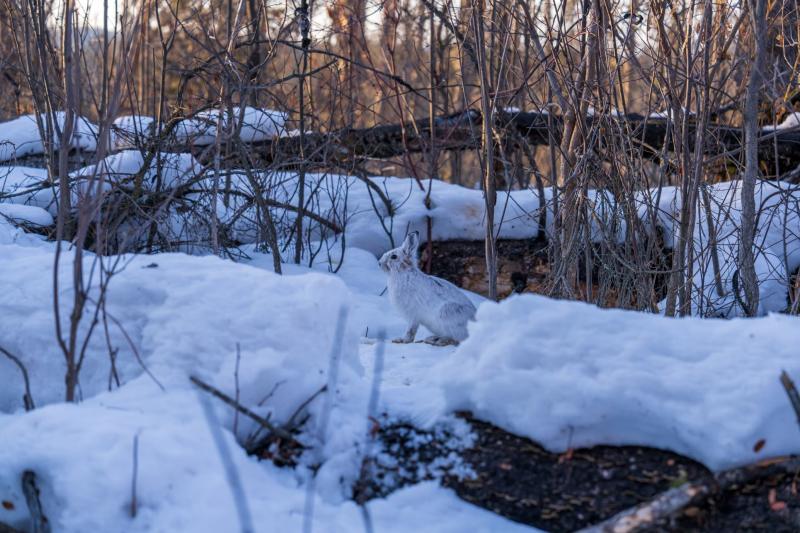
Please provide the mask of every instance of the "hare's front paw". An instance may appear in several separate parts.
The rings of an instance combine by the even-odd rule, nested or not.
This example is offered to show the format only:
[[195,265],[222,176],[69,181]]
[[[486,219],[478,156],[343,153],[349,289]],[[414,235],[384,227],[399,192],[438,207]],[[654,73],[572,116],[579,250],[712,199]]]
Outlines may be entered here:
[[392,342],[406,344],[414,342],[415,337],[418,329],[419,323],[413,321],[409,326],[406,332],[404,337],[400,338],[393,339]]

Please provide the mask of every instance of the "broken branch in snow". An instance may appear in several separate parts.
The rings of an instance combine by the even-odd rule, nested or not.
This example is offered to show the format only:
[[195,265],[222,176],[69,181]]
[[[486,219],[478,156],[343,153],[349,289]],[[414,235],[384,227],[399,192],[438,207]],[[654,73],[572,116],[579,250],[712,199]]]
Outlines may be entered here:
[[271,422],[238,403],[232,398],[214,387],[194,376],[190,376],[190,381],[201,389],[211,394],[239,412],[247,416],[267,430],[280,437],[291,441],[299,446],[304,447],[290,432],[283,428],[276,426]]
[[778,457],[722,472],[712,479],[685,483],[679,487],[668,490],[660,494],[653,499],[621,512],[602,522],[579,531],[579,533],[631,533],[648,530],[663,522],[679,517],[688,507],[701,504],[709,498],[771,476],[778,474],[787,474],[793,476],[800,474],[800,457]]
[[703,500],[713,490],[705,483],[687,483],[662,493],[652,500],[641,504],[617,514],[609,519],[588,528],[582,529],[577,533],[631,533],[644,530],[663,520],[667,520],[679,514],[689,505]]

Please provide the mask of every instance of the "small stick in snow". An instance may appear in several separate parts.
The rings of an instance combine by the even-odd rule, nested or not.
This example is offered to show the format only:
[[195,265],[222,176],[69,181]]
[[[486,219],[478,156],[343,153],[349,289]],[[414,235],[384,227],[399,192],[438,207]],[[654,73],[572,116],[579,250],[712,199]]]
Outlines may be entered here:
[[334,397],[338,380],[338,372],[348,311],[347,306],[343,306],[339,309],[333,343],[329,359],[329,366],[327,376],[328,380],[326,388],[327,392],[323,409],[317,424],[317,434],[315,466],[311,467],[311,476],[307,483],[303,519],[303,533],[312,533],[313,523],[315,489],[316,471],[323,460],[323,451],[330,415],[333,408]]
[[375,354],[375,361],[373,369],[373,378],[366,419],[367,423],[365,437],[364,452],[362,458],[359,478],[354,489],[354,499],[361,509],[364,525],[366,533],[373,533],[374,530],[370,513],[367,504],[369,494],[366,488],[366,481],[369,475],[369,469],[372,460],[375,429],[378,424],[377,419],[377,411],[379,403],[380,384],[381,384],[384,362],[386,333],[382,329],[378,334],[378,344]]
[[35,408],[31,392],[29,377],[27,370],[21,359],[0,345],[0,353],[2,353],[12,361],[19,368],[23,378],[25,391],[23,398],[23,403],[26,411],[30,411]]
[[251,515],[243,485],[237,469],[234,464],[230,451],[219,424],[210,401],[198,392],[198,396],[210,431],[221,460],[226,477],[232,493],[242,533],[255,533]]
[[25,496],[31,517],[31,525],[32,523],[31,533],[50,533],[51,530],[49,522],[43,511],[39,497],[39,490],[36,484],[36,477],[33,471],[27,470],[23,473],[22,482],[22,491]]
[[131,497],[130,514],[131,518],[135,518],[137,513],[137,501],[136,492],[138,472],[138,447],[139,435],[138,433],[134,436],[133,443],[132,484],[131,485]]
[[800,425],[800,395],[798,392],[794,383],[785,370],[781,372],[780,380],[788,396],[799,423]]
[[651,529],[656,523],[674,518],[691,505],[697,505],[710,496],[780,473],[785,473],[796,476],[800,471],[800,458],[788,456],[769,459],[750,465],[725,471],[719,474],[712,480],[685,483],[679,487],[663,492],[650,501],[642,503],[595,525],[580,530],[576,533],[632,533]]

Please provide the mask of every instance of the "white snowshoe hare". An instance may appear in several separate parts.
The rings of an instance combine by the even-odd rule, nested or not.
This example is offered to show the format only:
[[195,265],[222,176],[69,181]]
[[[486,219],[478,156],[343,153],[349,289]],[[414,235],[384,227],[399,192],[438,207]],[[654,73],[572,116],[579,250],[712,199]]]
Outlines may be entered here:
[[392,342],[407,343],[414,342],[418,326],[423,325],[435,335],[425,339],[426,343],[441,346],[452,344],[457,344],[467,338],[467,322],[475,317],[476,308],[464,294],[454,285],[442,279],[423,273],[418,267],[418,256],[419,232],[414,232],[407,235],[402,245],[385,253],[379,261],[379,265],[388,275],[388,293],[391,302],[409,322],[409,327],[404,337],[396,339]]

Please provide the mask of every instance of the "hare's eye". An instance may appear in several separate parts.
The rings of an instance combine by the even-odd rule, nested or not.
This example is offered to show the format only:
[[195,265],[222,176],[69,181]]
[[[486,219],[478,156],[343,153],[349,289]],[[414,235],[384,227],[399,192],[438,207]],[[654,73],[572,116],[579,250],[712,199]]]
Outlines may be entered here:
[[392,254],[391,257],[392,260],[397,259],[397,255],[396,254]]

